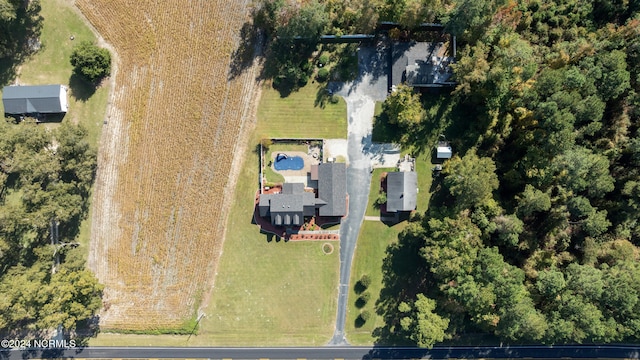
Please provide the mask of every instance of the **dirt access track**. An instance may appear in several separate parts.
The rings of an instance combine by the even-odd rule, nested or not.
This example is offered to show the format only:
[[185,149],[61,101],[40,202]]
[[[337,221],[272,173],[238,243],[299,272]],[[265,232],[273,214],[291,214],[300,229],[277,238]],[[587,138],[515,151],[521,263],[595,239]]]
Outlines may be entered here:
[[232,55],[240,43],[240,30],[247,19],[248,0],[169,0],[160,2],[148,0],[76,0],[76,5],[117,55],[115,81],[100,143],[97,177],[93,200],[89,265],[105,287],[104,308],[100,314],[103,329],[147,330],[178,328],[197,312],[198,302],[205,301],[211,288],[224,237],[224,227],[248,135],[255,124],[255,100],[259,99],[256,62],[231,77]]

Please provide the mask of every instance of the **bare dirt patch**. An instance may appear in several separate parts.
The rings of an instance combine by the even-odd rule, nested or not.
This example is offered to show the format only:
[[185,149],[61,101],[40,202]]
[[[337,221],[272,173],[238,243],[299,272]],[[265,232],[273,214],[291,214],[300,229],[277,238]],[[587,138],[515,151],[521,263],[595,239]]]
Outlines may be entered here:
[[115,84],[101,140],[95,193],[89,264],[105,286],[105,307],[101,314],[101,325],[105,328],[141,330],[177,328],[197,312],[198,300],[206,302],[222,247],[224,228],[248,136],[255,123],[255,100],[258,96],[257,63],[229,81],[228,77],[232,51],[238,46],[240,28],[247,19],[247,1],[202,0],[198,1],[173,1],[77,0],[76,5],[118,54]]

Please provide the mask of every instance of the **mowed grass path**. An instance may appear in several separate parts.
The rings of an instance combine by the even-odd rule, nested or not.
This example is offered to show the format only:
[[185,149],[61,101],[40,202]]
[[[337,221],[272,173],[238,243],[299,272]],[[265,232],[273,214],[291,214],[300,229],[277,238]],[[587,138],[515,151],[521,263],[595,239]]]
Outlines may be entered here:
[[339,242],[332,242],[335,251],[328,256],[322,252],[322,242],[286,242],[260,233],[256,225],[251,224],[258,176],[258,156],[255,152],[255,146],[261,138],[272,137],[345,138],[347,129],[346,104],[342,98],[337,104],[329,104],[324,108],[315,106],[317,85],[309,84],[301,90],[283,98],[267,84],[263,89],[258,112],[258,122],[252,142],[247,148],[243,169],[236,188],[236,196],[228,224],[223,253],[209,306],[205,310],[207,316],[201,320],[198,338],[209,339],[208,343],[218,345],[325,345],[333,334],[337,302],[337,292],[339,280]]
[[279,92],[273,89],[271,85],[267,82],[263,87],[258,113],[259,122],[256,131],[259,137],[288,138],[347,138],[347,118],[345,101],[340,96],[338,103],[332,104],[328,102],[324,108],[316,105],[317,92],[321,89],[318,84],[310,83],[296,92],[291,93],[288,97],[282,98]]

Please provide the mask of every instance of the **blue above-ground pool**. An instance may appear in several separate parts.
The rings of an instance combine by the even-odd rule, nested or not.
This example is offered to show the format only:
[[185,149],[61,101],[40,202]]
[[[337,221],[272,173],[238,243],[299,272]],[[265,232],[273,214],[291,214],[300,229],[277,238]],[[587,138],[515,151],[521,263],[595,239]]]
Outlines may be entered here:
[[299,170],[303,169],[304,165],[304,161],[301,157],[297,156],[288,156],[284,154],[277,154],[274,165],[275,170]]

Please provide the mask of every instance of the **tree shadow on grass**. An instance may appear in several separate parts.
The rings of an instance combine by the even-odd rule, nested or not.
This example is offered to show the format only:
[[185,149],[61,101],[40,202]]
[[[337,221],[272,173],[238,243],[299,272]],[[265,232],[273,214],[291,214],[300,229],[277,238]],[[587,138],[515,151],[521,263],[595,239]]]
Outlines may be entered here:
[[321,85],[318,89],[314,103],[314,107],[319,107],[323,109],[325,108],[327,103],[330,99],[332,95],[329,90],[328,90],[326,85]]
[[87,81],[87,80],[78,75],[74,73],[70,76],[69,84],[71,92],[71,96],[80,101],[85,102],[95,93],[96,89],[96,85]]
[[7,28],[2,30],[4,33],[2,37],[3,43],[0,43],[0,85],[8,85],[17,75],[17,68],[42,46],[36,41],[40,36],[42,28],[42,23],[44,19],[40,14],[40,4],[37,2],[33,2],[26,6],[21,6],[16,14],[16,18],[7,25]]
[[398,242],[388,246],[382,268],[383,278],[383,287],[380,292],[380,296],[375,305],[376,313],[382,316],[384,320],[384,325],[373,330],[373,335],[376,339],[376,344],[393,345],[406,345],[412,342],[396,330],[400,327],[400,319],[405,315],[397,310],[401,302],[413,301],[417,293],[425,293],[428,289],[428,269],[426,269],[425,262],[421,255],[421,250],[425,245],[423,234],[418,231],[412,231],[412,227],[408,227],[398,236]]
[[389,123],[387,115],[384,112],[374,117],[372,132],[372,142],[377,143],[398,143],[400,140],[401,131],[397,125]]
[[318,90],[316,94],[316,98],[314,102],[314,107],[319,107],[323,109],[325,108],[327,104],[337,104],[339,101],[339,97],[333,93],[329,88],[328,90],[328,85],[329,84],[325,83],[318,87]]
[[0,85],[4,86],[10,84],[17,75],[17,70],[18,64],[22,61],[12,58],[2,58],[0,61]]

